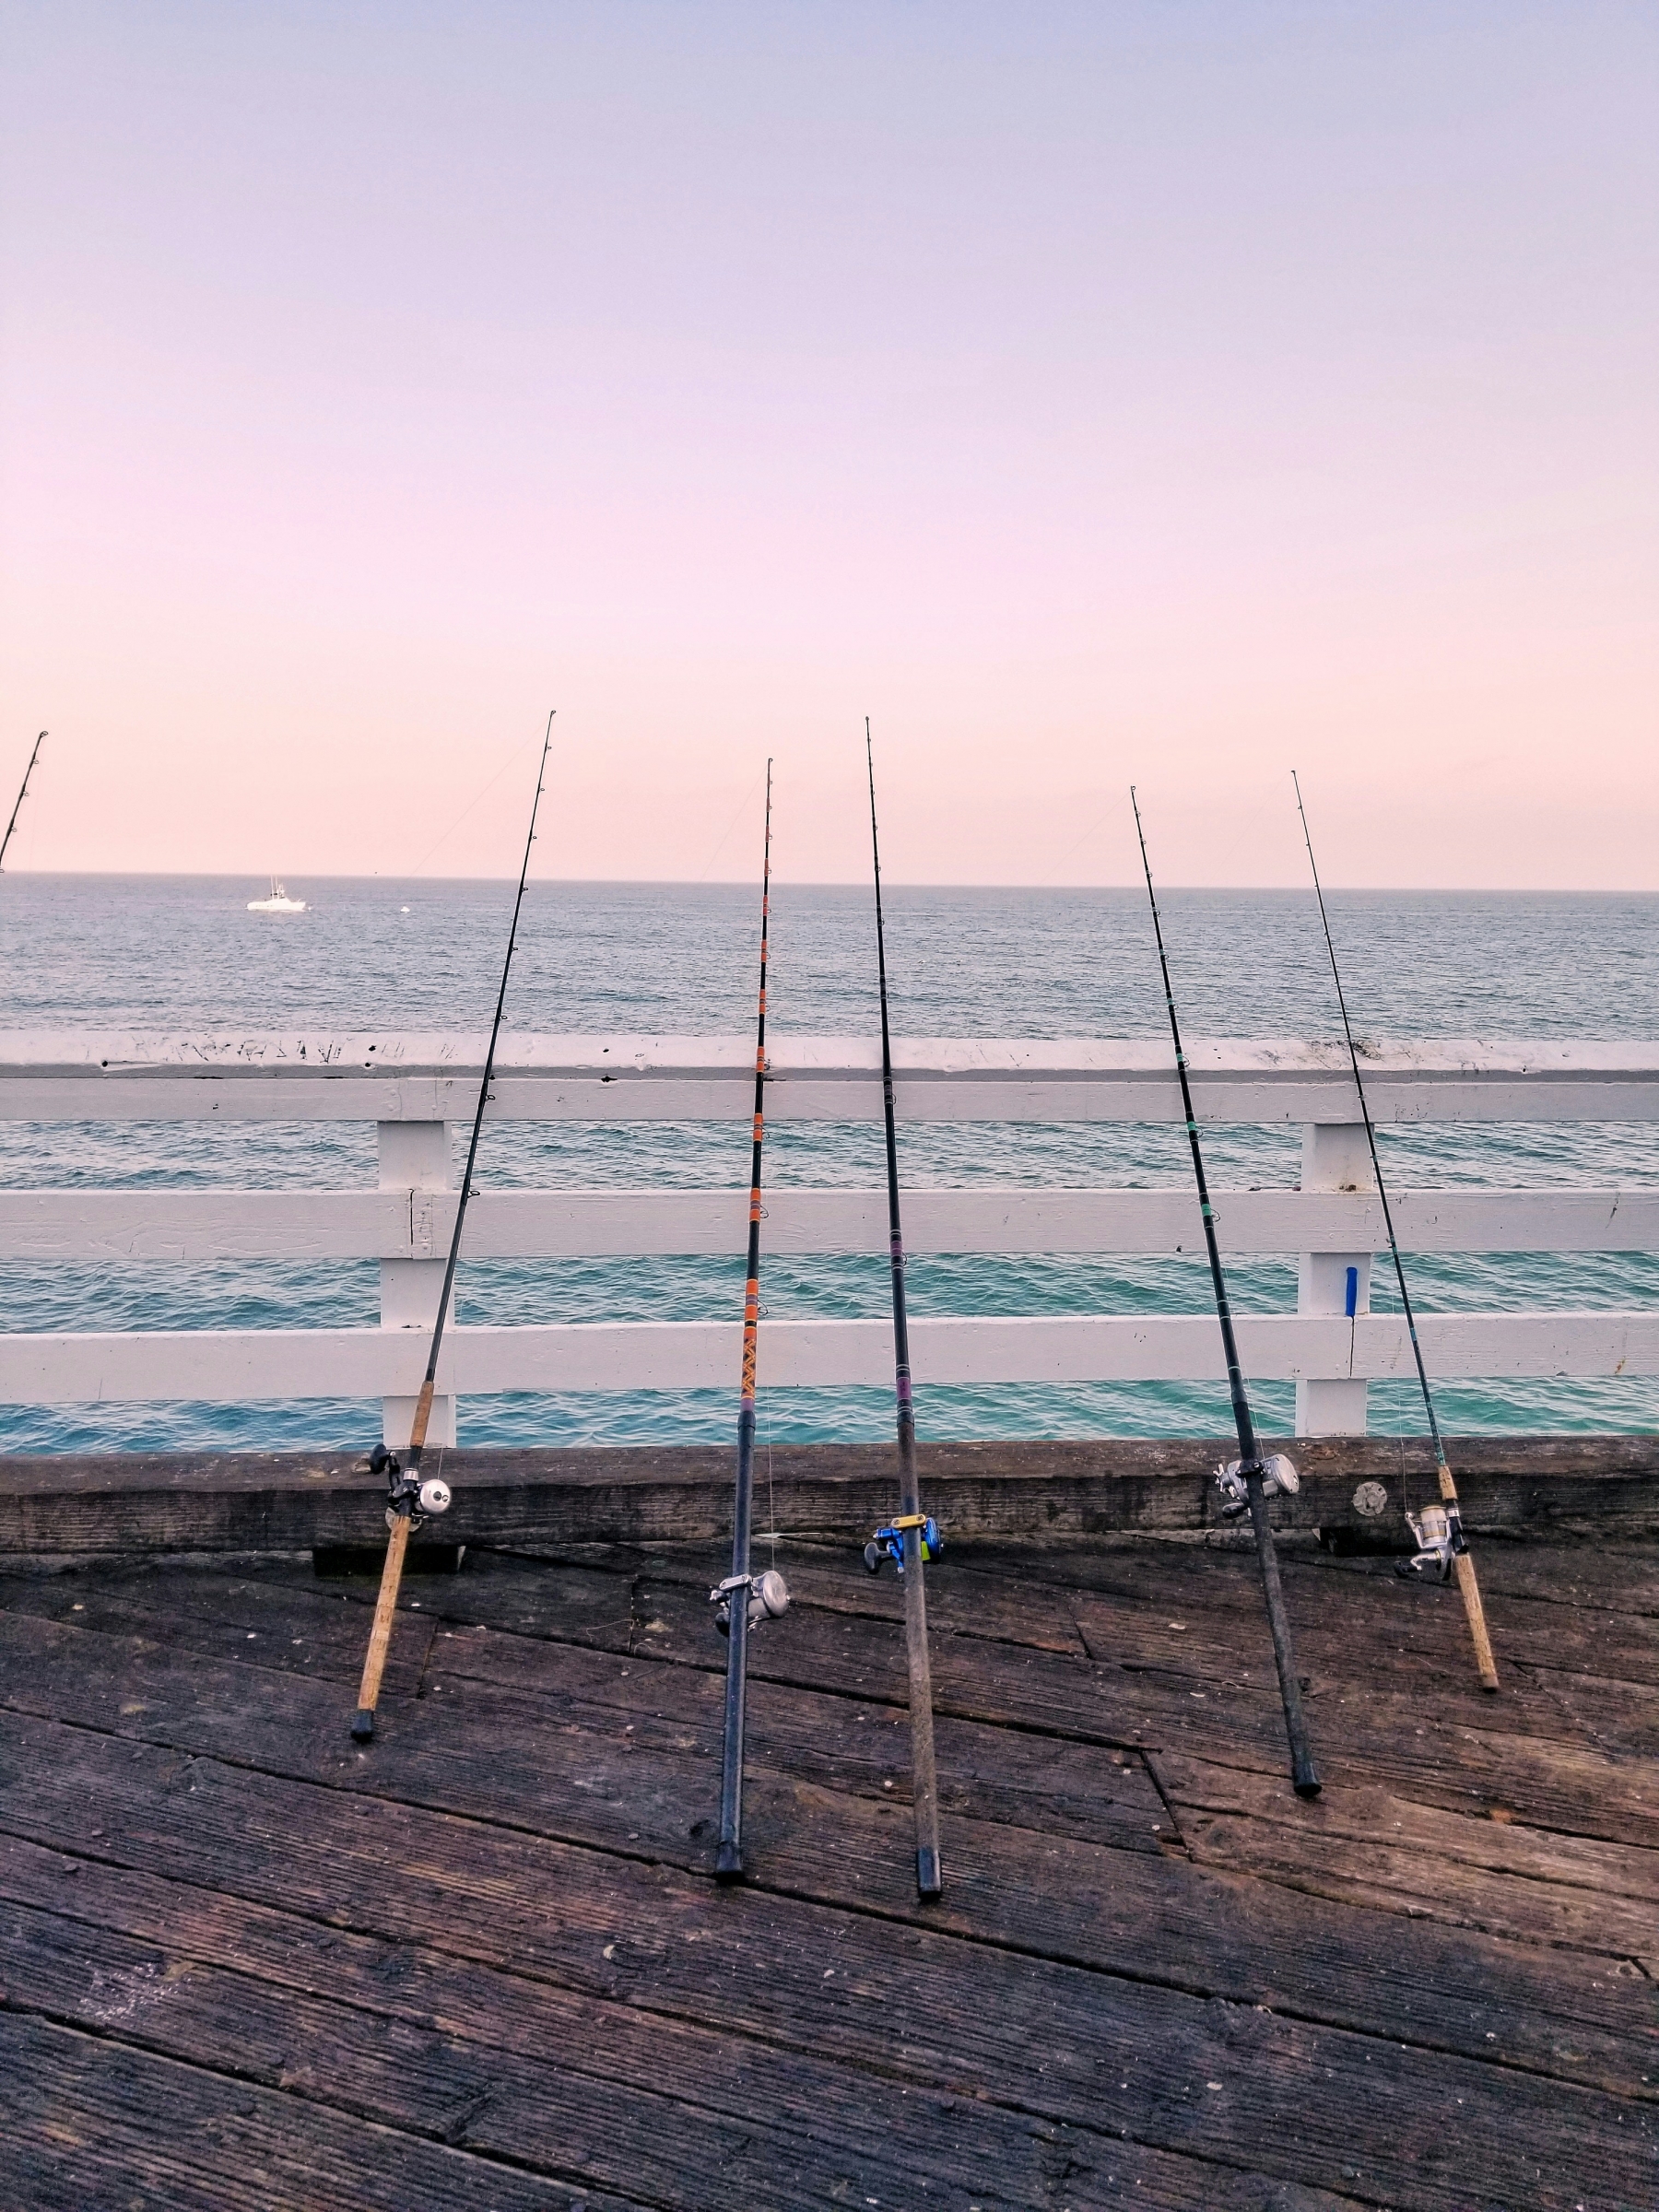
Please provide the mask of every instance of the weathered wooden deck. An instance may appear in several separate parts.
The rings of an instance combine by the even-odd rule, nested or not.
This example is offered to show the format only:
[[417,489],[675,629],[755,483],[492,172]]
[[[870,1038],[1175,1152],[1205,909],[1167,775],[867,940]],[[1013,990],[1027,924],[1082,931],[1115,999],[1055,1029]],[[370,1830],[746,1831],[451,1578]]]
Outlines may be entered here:
[[912,1890],[900,1598],[846,1547],[784,1546],[795,1606],[753,1644],[747,1886],[722,1891],[709,1877],[723,1652],[707,1618],[718,1546],[469,1552],[463,1572],[407,1583],[377,1743],[361,1751],[347,1736],[373,1585],[317,1580],[308,1558],[102,1563],[0,1573],[0,2100],[6,2212],[384,2207],[389,2212],[813,2206],[994,2208],[1412,2206],[1441,2212],[1650,2212],[1658,2201],[1659,1761],[1659,1548],[1488,1541],[1480,1560],[1506,1685],[1497,1700],[1476,1688],[1455,1593],[1398,1583],[1385,1561],[1284,1555],[1325,1794],[1311,1806],[1291,1795],[1253,1557],[1205,1542],[1123,1537],[1052,1549],[960,1545],[931,1573],[947,1895],[924,1909]]

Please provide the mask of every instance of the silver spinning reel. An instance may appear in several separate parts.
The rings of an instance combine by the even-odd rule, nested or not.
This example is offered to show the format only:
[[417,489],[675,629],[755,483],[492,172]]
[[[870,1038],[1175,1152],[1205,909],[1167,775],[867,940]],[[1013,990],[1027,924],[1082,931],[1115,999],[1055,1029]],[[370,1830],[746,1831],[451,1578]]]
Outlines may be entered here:
[[731,1605],[735,1592],[747,1590],[747,1627],[752,1630],[766,1620],[782,1617],[790,1605],[790,1596],[783,1575],[774,1569],[757,1574],[729,1576],[709,1593],[711,1603],[716,1606],[715,1624],[720,1633],[730,1636]]
[[[1234,1520],[1249,1510],[1248,1486],[1244,1461],[1237,1460],[1217,1469],[1214,1477],[1222,1501],[1220,1509],[1223,1519]],[[1267,1456],[1259,1463],[1264,1498],[1296,1494],[1300,1489],[1300,1477],[1291,1460],[1284,1453]]]
[[1457,1507],[1429,1503],[1417,1515],[1407,1511],[1405,1517],[1419,1547],[1413,1559],[1396,1562],[1396,1571],[1403,1576],[1432,1572],[1441,1583],[1451,1580],[1455,1557],[1468,1549]]
[[387,1476],[388,1496],[385,1517],[388,1529],[400,1518],[408,1517],[412,1533],[423,1524],[425,1518],[446,1512],[453,1497],[449,1485],[439,1477],[429,1477],[422,1483],[414,1472],[405,1472],[395,1455],[382,1443],[374,1448],[368,1457],[368,1471]]

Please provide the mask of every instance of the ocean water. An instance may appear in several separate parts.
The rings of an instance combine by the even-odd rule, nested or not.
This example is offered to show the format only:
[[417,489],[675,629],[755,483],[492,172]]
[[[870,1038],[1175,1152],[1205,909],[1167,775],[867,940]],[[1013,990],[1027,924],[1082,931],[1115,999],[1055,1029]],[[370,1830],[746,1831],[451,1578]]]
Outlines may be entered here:
[[[378,878],[289,883],[311,911],[285,919],[248,915],[243,878],[0,877],[0,1027],[193,1030],[487,1029],[512,900],[508,884]],[[1641,896],[1337,893],[1330,903],[1357,1024],[1365,1036],[1659,1037],[1659,899]],[[898,888],[889,894],[889,968],[896,1032],[913,1035],[1158,1036],[1167,1034],[1145,899],[1135,891]],[[513,1030],[750,1033],[759,901],[755,886],[535,884],[530,887],[507,1016]],[[0,1264],[8,1330],[373,1325],[379,1315],[374,1265]],[[0,1172],[15,1186],[365,1187],[375,1182],[374,1133],[367,1124],[0,1124]],[[1335,1037],[1338,1030],[1315,907],[1307,893],[1172,890],[1163,894],[1174,978],[1187,1035]],[[461,1322],[716,1317],[740,1312],[745,1202],[735,1199],[730,1259],[462,1264],[456,1310]],[[917,1314],[1206,1312],[1208,1271],[1194,1258],[919,1256],[911,1264],[911,1300]],[[1191,1170],[1176,1128],[916,1124],[900,1131],[908,1184],[1184,1185]],[[1659,1126],[1515,1124],[1383,1132],[1384,1165],[1394,1187],[1659,1182]],[[740,1187],[747,1178],[746,1133],[735,1125],[503,1126],[485,1131],[478,1176],[483,1185]],[[379,1433],[376,1406],[326,1403],[5,1408],[1,1450],[354,1445]],[[874,923],[865,889],[781,884],[774,888],[771,1032],[875,1033]],[[922,1434],[957,1438],[1224,1432],[1230,1422],[1221,1388],[1138,1384],[920,1392]],[[1408,1264],[1420,1307],[1491,1310],[1645,1306],[1659,1298],[1659,1258],[1613,1253],[1428,1255]],[[462,1442],[724,1441],[735,1420],[734,1391],[465,1399]],[[1439,1393],[1443,1421],[1458,1431],[1653,1429],[1659,1415],[1659,1379],[1586,1382],[1457,1382]],[[762,1260],[767,1314],[884,1314],[886,1262],[875,1257]],[[769,1182],[874,1186],[883,1178],[875,1124],[776,1127],[768,1143]],[[890,1434],[891,1399],[885,1391],[766,1391],[762,1325],[761,1427],[775,1441]],[[1240,1127],[1206,1139],[1215,1185],[1293,1185],[1300,1159],[1297,1134]],[[1294,1263],[1245,1255],[1229,1269],[1241,1309],[1294,1310]],[[1372,1430],[1410,1433],[1423,1426],[1415,1387],[1383,1383],[1370,1393]],[[1265,1426],[1290,1426],[1292,1388],[1264,1383],[1254,1393]],[[1391,1302],[1379,1269],[1372,1302]]]

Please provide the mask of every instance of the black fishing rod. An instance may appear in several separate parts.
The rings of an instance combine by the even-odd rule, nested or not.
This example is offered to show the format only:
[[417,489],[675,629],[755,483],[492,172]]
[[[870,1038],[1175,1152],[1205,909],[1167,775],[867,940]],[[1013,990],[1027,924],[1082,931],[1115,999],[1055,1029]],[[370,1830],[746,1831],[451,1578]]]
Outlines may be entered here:
[[748,1224],[731,1573],[710,1593],[718,1629],[728,1638],[719,1836],[715,1872],[721,1881],[733,1881],[742,1876],[742,1808],[747,1640],[749,1630],[785,1612],[790,1599],[783,1576],[774,1569],[754,1576],[750,1563],[757,1376],[762,1161],[764,1127],[766,992],[769,941],[771,762],[767,760],[762,910]]
[[896,1418],[900,1480],[900,1513],[877,1531],[864,1553],[867,1569],[878,1573],[884,1559],[893,1559],[904,1587],[912,1740],[912,1768],[917,1889],[922,1898],[938,1897],[942,1888],[930,1663],[923,1567],[943,1549],[937,1524],[921,1508],[905,1287],[884,923],[871,738],[866,716],[866,759],[869,784],[878,971],[890,1268],[895,1351]]
[[370,1456],[370,1470],[387,1475],[386,1519],[390,1535],[351,1734],[359,1743],[372,1740],[377,1701],[388,1651],[408,1539],[429,1514],[442,1513],[451,1504],[450,1488],[436,1477],[422,1482],[418,1474],[434,1400],[436,1371],[454,1281],[483,1119],[486,1112],[531,856],[555,710],[548,717],[502,971],[428,1360],[415,1411],[408,1445],[400,1458],[381,1443]]
[[28,794],[29,782],[47,732],[42,730],[36,738],[19,791],[4,834],[0,839],[0,867],[3,867],[5,855],[16,827],[21,807]]
[[1217,1472],[1225,1514],[1231,1519],[1248,1510],[1254,1535],[1290,1752],[1293,1784],[1298,1794],[1312,1797],[1321,1788],[1309,1745],[1288,1618],[1286,1611],[1273,1532],[1266,1507],[1267,1496],[1297,1490],[1300,1479],[1286,1454],[1276,1454],[1265,1461],[1260,1453],[1240,1359],[1206,1179],[1159,909],[1135,787],[1130,790],[1147,888],[1222,1341],[1240,1453],[1239,1461]]
[[1335,951],[1299,779],[1291,772],[1333,976],[1403,1312],[1408,1332],[1434,1451],[1441,1506],[1426,1506],[1421,1515],[1405,1514],[1419,1549],[1412,1561],[1399,1563],[1403,1574],[1432,1569],[1442,1583],[1454,1573],[1464,1604],[1482,1688],[1496,1692],[1500,1684],[1475,1567],[1463,1527],[1455,1482],[1448,1462],[1416,1324]]

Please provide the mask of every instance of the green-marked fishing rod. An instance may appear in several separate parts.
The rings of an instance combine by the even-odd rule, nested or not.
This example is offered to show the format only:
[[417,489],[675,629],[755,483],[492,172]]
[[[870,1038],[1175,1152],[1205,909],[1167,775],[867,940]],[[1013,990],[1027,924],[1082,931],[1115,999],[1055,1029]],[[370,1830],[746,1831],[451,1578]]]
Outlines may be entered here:
[[1462,1525],[1455,1482],[1450,1469],[1416,1324],[1334,942],[1298,775],[1292,771],[1292,778],[1345,1034],[1403,1312],[1413,1353],[1434,1451],[1441,1503],[1406,1516],[1419,1547],[1415,1559],[1400,1564],[1403,1574],[1432,1568],[1441,1582],[1455,1574],[1465,1607],[1481,1685],[1488,1692],[1499,1689],[1498,1674],[1473,1560]]
[[1283,1453],[1262,1458],[1239,1355],[1205,1168],[1159,914],[1136,794],[1131,786],[1131,796],[1151,912],[1223,1347],[1240,1453],[1237,1463],[1218,1471],[1218,1482],[1229,1517],[1248,1510],[1254,1535],[1291,1759],[1293,1786],[1299,1794],[1312,1798],[1321,1788],[1310,1749],[1289,1623],[1285,1606],[1273,1532],[1266,1507],[1266,1497],[1300,1487],[1294,1467]]
[[942,1549],[936,1523],[921,1510],[907,1316],[884,923],[871,738],[866,717],[866,761],[869,783],[878,970],[890,1269],[895,1349],[896,1418],[900,1477],[900,1515],[877,1532],[865,1552],[866,1567],[878,1573],[885,1558],[894,1559],[904,1586],[912,1742],[912,1773],[915,1827],[917,1890],[923,1898],[937,1898],[942,1888],[930,1665],[923,1567]]
[[37,735],[19,791],[4,834],[0,839],[0,867],[3,867],[5,855],[12,838],[22,805],[28,794],[29,782],[39,757],[41,747],[48,733],[44,729]]
[[751,1571],[751,1532],[755,1442],[764,1106],[767,967],[769,948],[771,761],[767,762],[763,864],[762,909],[748,1224],[731,1574],[710,1592],[717,1626],[728,1639],[719,1834],[715,1871],[721,1882],[735,1881],[743,1875],[742,1811],[747,1640],[749,1630],[785,1612],[790,1599],[783,1576],[773,1568],[756,1577]]
[[440,1478],[420,1479],[419,1471],[432,1408],[439,1356],[451,1301],[482,1124],[487,1107],[543,787],[555,710],[548,716],[497,1001],[426,1369],[416,1406],[408,1445],[400,1457],[381,1445],[370,1455],[370,1470],[388,1476],[387,1521],[390,1535],[351,1734],[359,1743],[372,1740],[377,1705],[409,1536],[428,1515],[446,1512],[452,1500],[449,1488]]

